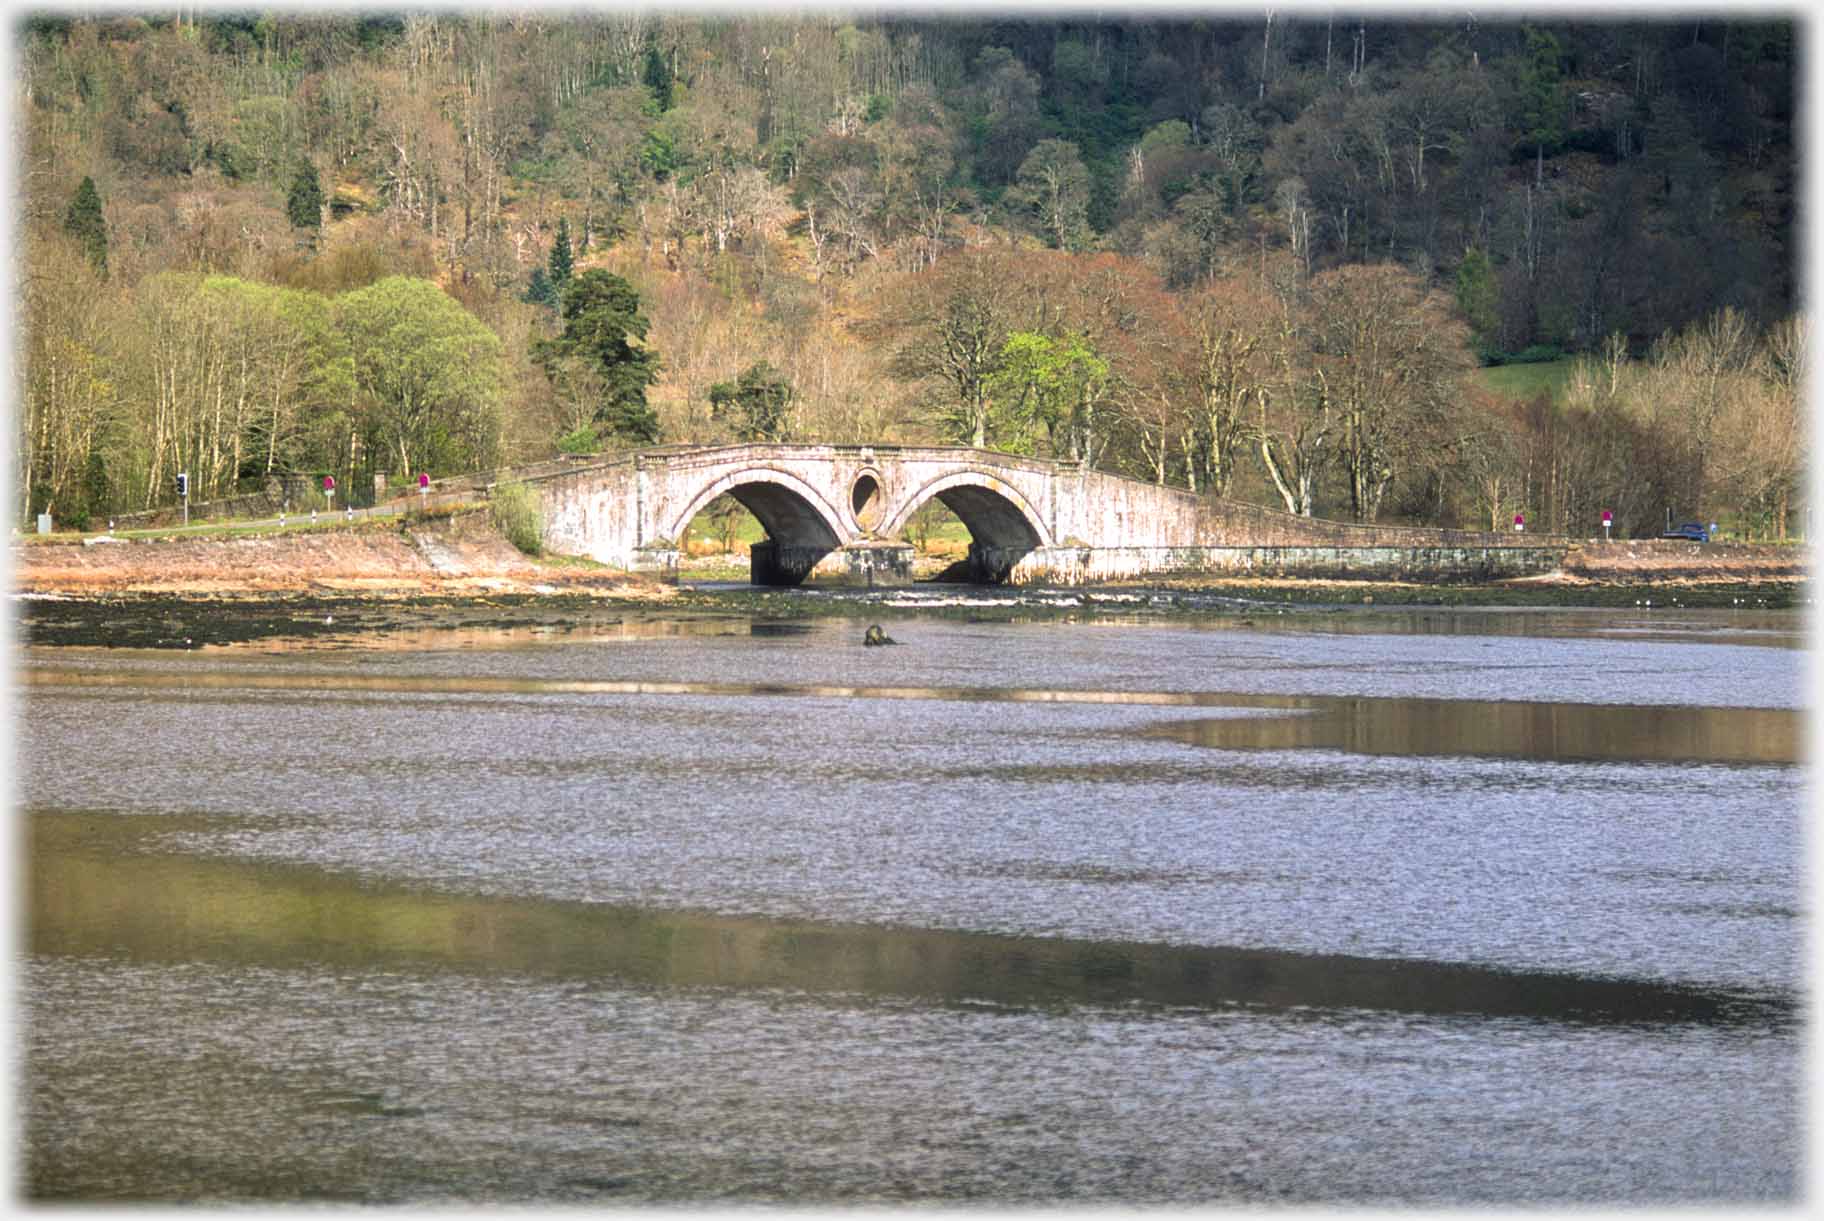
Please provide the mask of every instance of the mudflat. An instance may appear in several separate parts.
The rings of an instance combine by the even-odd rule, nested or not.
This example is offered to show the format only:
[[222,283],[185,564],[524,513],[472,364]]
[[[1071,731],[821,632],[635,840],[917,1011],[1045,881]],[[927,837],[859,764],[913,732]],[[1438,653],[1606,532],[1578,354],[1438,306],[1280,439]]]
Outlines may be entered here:
[[[167,536],[17,542],[12,548],[14,606],[28,644],[189,648],[279,637],[330,640],[381,631],[453,628],[547,627],[557,630],[655,615],[731,613],[758,617],[893,614],[879,599],[851,600],[788,590],[759,590],[728,582],[698,588],[688,567],[681,585],[563,557],[528,557],[504,539],[483,513],[208,538]],[[1803,600],[1809,552],[1800,546],[1643,540],[1593,544],[1573,551],[1559,571],[1542,576],[1480,584],[1177,578],[1147,581],[1151,613],[1243,614],[1262,603],[1308,606],[1625,606],[1646,605],[1789,607]],[[1045,615],[1046,605],[1018,596],[1007,606],[973,605],[969,614]],[[1093,596],[1055,610],[1074,617],[1093,612]],[[1133,613],[1132,598],[1110,601],[1110,610]],[[730,576],[720,569],[695,576]]]

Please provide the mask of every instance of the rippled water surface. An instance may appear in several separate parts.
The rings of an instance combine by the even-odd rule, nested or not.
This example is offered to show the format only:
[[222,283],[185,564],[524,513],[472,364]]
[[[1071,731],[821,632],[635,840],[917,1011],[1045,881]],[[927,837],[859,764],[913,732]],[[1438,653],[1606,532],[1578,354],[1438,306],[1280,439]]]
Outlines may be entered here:
[[857,623],[772,624],[727,617],[606,628],[430,634],[348,647],[28,651],[19,670],[19,781],[30,833],[24,1177],[33,1195],[98,1199],[1531,1202],[1789,1201],[1797,1189],[1804,654],[1795,616],[1437,613],[1198,625],[894,620],[899,647],[864,649]]

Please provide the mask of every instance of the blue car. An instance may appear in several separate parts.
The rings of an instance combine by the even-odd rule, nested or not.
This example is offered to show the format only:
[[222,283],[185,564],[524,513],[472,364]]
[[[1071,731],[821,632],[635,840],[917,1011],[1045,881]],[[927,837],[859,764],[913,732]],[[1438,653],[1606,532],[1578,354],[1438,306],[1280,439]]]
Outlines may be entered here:
[[1665,532],[1661,537],[1665,539],[1675,539],[1700,543],[1709,543],[1711,534],[1704,524],[1696,522],[1687,522],[1679,525]]

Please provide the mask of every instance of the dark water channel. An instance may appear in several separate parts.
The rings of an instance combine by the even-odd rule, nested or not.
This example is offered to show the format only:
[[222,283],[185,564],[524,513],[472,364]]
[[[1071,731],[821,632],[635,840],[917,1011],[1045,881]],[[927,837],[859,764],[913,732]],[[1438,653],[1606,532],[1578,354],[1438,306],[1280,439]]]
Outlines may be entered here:
[[31,1197],[104,1201],[1035,1203],[1791,1203],[1801,1183],[1805,657],[1794,613],[1432,613],[1282,624],[989,623],[899,618],[896,648],[864,649],[856,621],[776,624],[731,617],[239,646],[193,652],[29,648],[15,674],[27,938],[20,964],[22,1185]]

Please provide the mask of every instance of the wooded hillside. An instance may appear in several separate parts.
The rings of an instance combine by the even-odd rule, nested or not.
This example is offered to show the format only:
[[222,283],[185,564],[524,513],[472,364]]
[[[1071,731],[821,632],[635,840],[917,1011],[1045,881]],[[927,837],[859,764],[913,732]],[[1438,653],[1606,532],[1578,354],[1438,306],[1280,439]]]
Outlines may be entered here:
[[[17,516],[50,510],[67,522],[172,500],[179,470],[199,499],[328,472],[362,504],[379,472],[403,478],[662,440],[952,441],[1082,460],[1107,469],[1322,516],[1500,527],[1523,511],[1531,528],[1591,534],[1604,507],[1624,534],[1656,533],[1667,512],[1782,536],[1805,463],[1799,396],[1806,328],[1795,315],[1795,23],[1770,13],[1661,22],[1292,13],[1040,18],[502,13],[209,13],[187,7],[166,14],[26,17],[15,29],[14,119],[22,218],[17,287]],[[1477,364],[1581,356],[1564,397],[1515,402],[1476,389]]]

